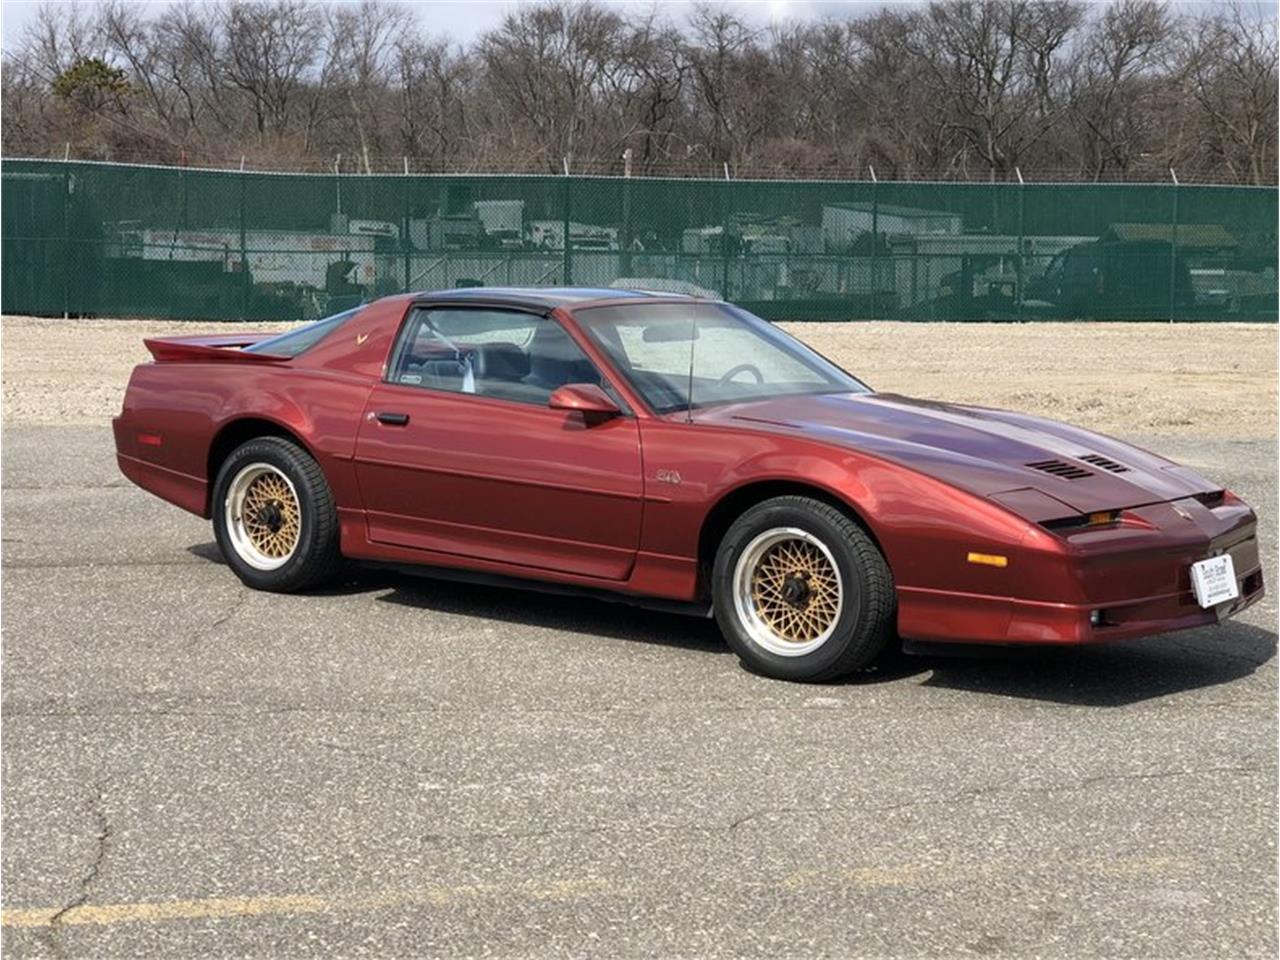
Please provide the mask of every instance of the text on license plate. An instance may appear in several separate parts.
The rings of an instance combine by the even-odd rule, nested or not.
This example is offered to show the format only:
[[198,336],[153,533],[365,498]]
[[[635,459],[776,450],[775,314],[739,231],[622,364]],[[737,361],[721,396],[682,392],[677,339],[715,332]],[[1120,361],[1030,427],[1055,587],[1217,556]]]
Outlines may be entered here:
[[1225,554],[1193,563],[1190,569],[1192,587],[1197,601],[1202,608],[1208,608],[1239,596],[1238,586],[1231,556]]

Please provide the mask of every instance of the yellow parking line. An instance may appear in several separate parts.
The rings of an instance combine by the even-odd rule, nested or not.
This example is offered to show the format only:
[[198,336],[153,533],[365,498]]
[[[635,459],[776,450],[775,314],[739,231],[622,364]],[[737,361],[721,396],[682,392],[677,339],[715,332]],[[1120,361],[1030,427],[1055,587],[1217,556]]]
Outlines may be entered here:
[[[406,906],[444,906],[489,896],[517,896],[525,899],[553,901],[614,894],[620,891],[601,881],[565,881],[513,885],[481,885],[435,886],[412,889],[392,889],[354,896],[282,895],[278,896],[232,897],[108,904],[86,904],[71,908],[56,920],[57,926],[91,925],[103,926],[127,923],[151,923],[167,921],[371,911]],[[0,910],[0,927],[47,927],[53,925],[61,908],[20,908]]]
[[[392,889],[352,895],[290,895],[212,898],[107,904],[83,904],[60,913],[60,908],[17,908],[0,910],[0,926],[18,928],[89,925],[102,926],[133,923],[367,912],[411,906],[443,907],[494,897],[552,901],[626,895],[634,890],[600,880],[565,880],[511,884],[439,885],[407,889]],[[968,882],[1028,872],[1036,865],[1021,862],[978,861],[917,864],[852,866],[798,871],[780,879],[779,887],[790,890],[820,887],[849,887],[868,889],[903,887],[927,888],[942,883]],[[1064,861],[1056,866],[1063,871],[1112,878],[1154,877],[1190,871],[1195,865],[1189,860],[1170,857],[1125,857],[1110,859]]]

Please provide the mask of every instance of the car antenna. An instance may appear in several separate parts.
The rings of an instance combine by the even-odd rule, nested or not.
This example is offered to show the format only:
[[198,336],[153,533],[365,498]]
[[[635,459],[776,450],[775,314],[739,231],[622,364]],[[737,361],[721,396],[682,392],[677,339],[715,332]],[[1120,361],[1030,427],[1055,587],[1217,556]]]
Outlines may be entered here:
[[696,311],[691,311],[690,320],[690,343],[688,376],[686,422],[692,423],[693,396],[694,374],[694,354],[697,336],[696,317]]

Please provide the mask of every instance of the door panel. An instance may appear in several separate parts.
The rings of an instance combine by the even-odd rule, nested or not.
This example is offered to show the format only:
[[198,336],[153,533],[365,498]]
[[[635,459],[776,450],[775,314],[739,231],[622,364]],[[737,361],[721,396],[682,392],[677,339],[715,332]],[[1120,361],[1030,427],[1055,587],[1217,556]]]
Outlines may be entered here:
[[[371,392],[356,444],[356,469],[369,518],[370,540],[612,580],[626,580],[640,540],[641,482],[640,437],[635,420],[625,416],[589,424],[580,413],[383,383]],[[378,414],[408,415],[407,422],[383,422]]]
[[[368,518],[371,540],[613,580],[626,579],[634,561],[640,530],[642,475],[638,429],[634,418],[620,417],[589,425],[580,413],[383,383],[372,392],[357,441],[356,466]],[[408,415],[405,423],[379,421],[378,413]]]
[[553,318],[504,309],[448,307],[416,310],[405,324],[385,381],[371,392],[356,442],[356,469],[373,541],[613,580],[627,578],[639,545],[643,475],[638,425],[632,417],[587,420],[582,413],[548,408],[551,391],[567,382],[602,382],[584,353]]

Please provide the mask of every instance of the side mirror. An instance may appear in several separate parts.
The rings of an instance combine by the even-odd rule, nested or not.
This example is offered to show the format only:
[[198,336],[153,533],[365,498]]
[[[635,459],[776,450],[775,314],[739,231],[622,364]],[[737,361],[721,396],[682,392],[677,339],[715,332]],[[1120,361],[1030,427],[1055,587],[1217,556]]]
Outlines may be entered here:
[[603,419],[619,415],[621,411],[617,404],[597,385],[582,383],[572,383],[563,385],[553,391],[548,400],[548,406],[553,409],[581,412],[585,415]]

